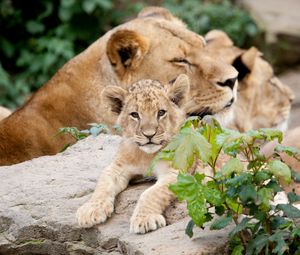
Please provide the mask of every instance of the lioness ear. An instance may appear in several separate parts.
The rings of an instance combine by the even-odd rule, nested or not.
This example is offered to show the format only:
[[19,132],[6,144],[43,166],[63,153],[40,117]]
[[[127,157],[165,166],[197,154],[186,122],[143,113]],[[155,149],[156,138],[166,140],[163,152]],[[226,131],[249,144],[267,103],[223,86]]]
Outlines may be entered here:
[[190,84],[188,76],[184,74],[180,74],[176,79],[175,81],[170,87],[168,91],[168,95],[172,102],[173,102],[180,107],[186,102],[189,93],[190,85]]
[[103,103],[110,108],[112,112],[119,114],[122,110],[125,98],[128,92],[124,89],[120,87],[116,86],[106,86],[102,92],[102,95]]
[[[241,55],[239,56],[235,59],[234,60],[232,64],[232,65],[238,72],[238,81],[240,81],[244,79],[246,75],[250,73],[252,71],[243,63],[242,58],[242,56]],[[241,85],[240,83],[239,86]]]
[[233,42],[226,33],[220,30],[216,30],[216,29],[208,32],[204,37],[209,46],[211,44],[213,45],[221,47],[220,46],[228,47],[233,46]]
[[111,63],[115,68],[118,75],[122,78],[128,70],[134,70],[141,62],[141,61],[146,54],[149,48],[149,44],[148,39],[144,37],[133,31],[129,30],[120,30],[112,34],[107,44],[107,54],[109,59]]
[[258,57],[262,56],[262,53],[258,51],[258,49],[254,47],[249,48],[244,54],[242,54],[241,58],[243,63],[248,67],[248,69],[252,70],[254,66],[255,62],[257,58]]

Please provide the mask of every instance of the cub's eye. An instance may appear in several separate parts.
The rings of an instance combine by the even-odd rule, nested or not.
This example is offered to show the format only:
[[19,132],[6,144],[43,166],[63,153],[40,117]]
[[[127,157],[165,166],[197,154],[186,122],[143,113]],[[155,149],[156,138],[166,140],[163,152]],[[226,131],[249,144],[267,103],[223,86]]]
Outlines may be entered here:
[[158,117],[159,118],[165,115],[166,113],[166,111],[164,110],[159,110],[157,115]]
[[131,112],[130,115],[131,116],[136,119],[140,119],[139,114],[136,112]]

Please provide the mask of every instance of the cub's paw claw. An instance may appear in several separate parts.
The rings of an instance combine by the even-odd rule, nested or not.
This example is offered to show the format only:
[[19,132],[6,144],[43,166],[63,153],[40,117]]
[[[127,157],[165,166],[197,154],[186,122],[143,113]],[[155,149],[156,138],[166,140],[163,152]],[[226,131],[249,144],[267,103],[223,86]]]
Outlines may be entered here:
[[106,221],[108,217],[110,217],[114,209],[114,206],[112,202],[106,201],[94,201],[92,202],[88,202],[82,205],[77,211],[76,215],[79,226],[83,228],[87,228],[91,227],[95,225]]
[[141,215],[133,216],[130,221],[130,232],[132,233],[141,234],[158,229],[158,228],[166,226],[166,221],[163,215],[159,214],[150,214],[148,215]]

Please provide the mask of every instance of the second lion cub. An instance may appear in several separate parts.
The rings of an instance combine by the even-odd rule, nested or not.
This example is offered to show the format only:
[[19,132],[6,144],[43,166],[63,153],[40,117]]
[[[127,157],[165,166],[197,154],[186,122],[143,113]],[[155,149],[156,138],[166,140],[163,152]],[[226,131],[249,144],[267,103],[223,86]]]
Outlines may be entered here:
[[[118,114],[117,124],[123,129],[124,140],[120,145],[116,156],[113,162],[104,170],[99,178],[96,188],[90,200],[80,207],[77,212],[77,217],[79,225],[86,228],[104,222],[110,217],[114,210],[114,203],[116,195],[125,189],[132,178],[145,174],[152,160],[158,151],[165,146],[178,131],[186,116],[182,106],[185,102],[189,93],[189,81],[187,75],[181,74],[172,85],[162,85],[160,82],[152,80],[141,80],[134,84],[127,90],[120,87],[112,86],[106,87],[103,92],[103,101],[114,114]],[[174,198],[174,194],[167,188],[170,183],[176,182],[178,172],[170,166],[168,162],[161,161],[156,164],[153,174],[158,180],[154,185],[142,193],[130,221],[130,232],[137,233],[145,233],[166,225],[166,221],[162,213]]]

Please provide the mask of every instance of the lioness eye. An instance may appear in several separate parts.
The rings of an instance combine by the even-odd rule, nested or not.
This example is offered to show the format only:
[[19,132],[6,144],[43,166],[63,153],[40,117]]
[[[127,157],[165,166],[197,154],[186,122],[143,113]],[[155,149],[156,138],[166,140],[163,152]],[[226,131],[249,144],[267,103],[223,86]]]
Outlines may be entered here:
[[181,63],[191,65],[191,64],[187,59],[183,58],[176,58],[171,61],[172,62]]
[[136,112],[131,112],[130,114],[133,118],[138,119],[140,118],[138,113]]
[[166,111],[164,110],[159,110],[157,115],[158,117],[159,118],[165,115]]

